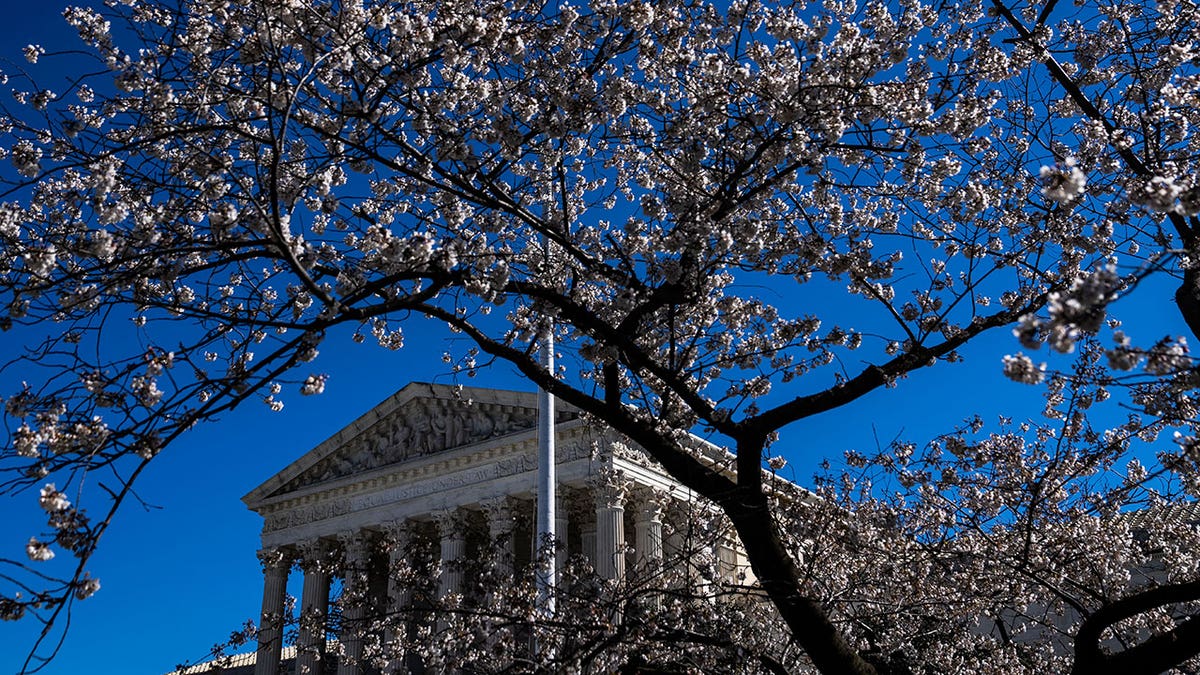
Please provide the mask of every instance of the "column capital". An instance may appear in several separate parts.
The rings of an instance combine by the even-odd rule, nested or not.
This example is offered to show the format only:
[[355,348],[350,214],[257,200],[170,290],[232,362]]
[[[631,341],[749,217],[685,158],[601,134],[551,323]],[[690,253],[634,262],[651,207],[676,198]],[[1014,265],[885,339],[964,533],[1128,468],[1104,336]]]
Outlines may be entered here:
[[664,491],[650,487],[640,487],[633,492],[633,497],[637,507],[637,512],[640,519],[651,521],[660,521],[664,511],[670,502],[670,496]]
[[513,500],[508,495],[502,495],[482,500],[480,503],[480,507],[489,520],[496,517],[510,517],[514,508]]
[[629,486],[621,471],[603,468],[588,481],[592,493],[596,508],[623,508]]
[[573,510],[578,510],[580,505],[581,496],[583,491],[576,487],[560,483],[556,488],[556,511],[562,514],[569,514]]
[[454,507],[433,512],[430,515],[437,527],[439,536],[444,538],[448,536],[457,535],[462,537],[465,533],[465,516],[458,507]]
[[515,506],[510,498],[505,495],[484,500],[480,504],[481,509],[485,516],[489,532],[493,538],[501,536],[514,530],[516,525]]
[[332,542],[324,539],[310,539],[297,544],[299,556],[298,562],[302,570],[306,572],[314,571],[330,573],[335,570],[339,561],[336,548]]
[[414,525],[411,521],[405,519],[403,520],[390,521],[379,526],[384,538],[390,542],[403,542],[405,543],[413,537]]
[[383,525],[382,547],[388,557],[388,564],[393,573],[400,561],[408,559],[415,537],[414,525],[408,521],[394,521]]
[[534,515],[536,510],[536,504],[535,500],[529,499],[514,498],[512,514],[517,529],[535,529]]
[[344,551],[348,562],[359,561],[369,557],[374,539],[370,532],[363,530],[348,530],[338,533],[337,539]]
[[290,568],[293,560],[294,554],[289,548],[285,547],[261,548],[256,554],[264,573],[273,570],[277,571],[281,569],[285,570]]

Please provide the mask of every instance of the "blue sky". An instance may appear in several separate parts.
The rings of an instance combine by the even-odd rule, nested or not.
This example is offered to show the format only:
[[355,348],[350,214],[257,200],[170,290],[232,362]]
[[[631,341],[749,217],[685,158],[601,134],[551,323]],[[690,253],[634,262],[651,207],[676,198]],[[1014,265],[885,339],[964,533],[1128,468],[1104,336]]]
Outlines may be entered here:
[[[76,607],[67,641],[47,673],[112,672],[163,674],[179,662],[198,659],[247,619],[256,619],[261,597],[261,576],[255,554],[261,520],[242,506],[240,497],[350,421],[412,380],[451,382],[441,357],[448,334],[432,322],[417,320],[407,327],[408,347],[396,353],[332,338],[325,344],[317,368],[332,375],[325,395],[316,398],[287,397],[285,410],[277,414],[254,402],[219,421],[199,427],[161,455],[140,481],[139,495],[152,509],[128,503],[94,559],[91,572],[103,583],[100,593]],[[968,361],[919,372],[895,390],[880,390],[844,408],[786,428],[778,448],[792,461],[792,477],[805,484],[822,457],[837,458],[844,449],[869,447],[876,436],[884,444],[903,431],[918,442],[976,412],[1024,417],[1041,409],[1040,390],[1006,382],[1000,375],[1000,356],[1020,349],[1008,331],[993,331],[964,352]],[[55,3],[4,1],[7,19],[0,26],[0,57],[19,64],[21,47],[31,42],[70,44]],[[1162,285],[1145,288],[1119,308],[1140,317],[1128,330],[1140,344],[1149,343],[1164,334],[1187,332],[1169,300],[1172,288]],[[45,525],[33,494],[0,501],[0,558],[23,558],[25,542]],[[28,622],[0,624],[0,675],[18,671],[38,625]],[[503,364],[483,372],[469,384],[527,390],[532,388]],[[9,372],[0,381],[0,396],[14,392],[22,374]],[[20,335],[0,334],[0,353],[9,354],[20,345]]]

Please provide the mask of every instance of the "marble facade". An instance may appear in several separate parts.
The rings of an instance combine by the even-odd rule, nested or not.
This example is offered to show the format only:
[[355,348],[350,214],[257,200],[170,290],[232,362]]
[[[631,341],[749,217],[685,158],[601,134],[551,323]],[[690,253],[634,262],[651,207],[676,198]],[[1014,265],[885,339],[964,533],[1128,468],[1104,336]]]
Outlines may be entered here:
[[[242,501],[264,519],[260,555],[265,578],[255,675],[276,675],[280,668],[287,580],[296,573],[303,575],[295,674],[322,674],[331,581],[340,578],[343,596],[370,595],[399,609],[411,601],[411,593],[386,571],[420,549],[442,561],[437,594],[463,593],[465,580],[457,562],[469,554],[469,532],[486,532],[486,540],[503,551],[496,559],[515,570],[533,559],[531,521],[536,480],[536,394],[415,383],[408,385],[247,494]],[[664,532],[664,522],[698,505],[692,495],[640,452],[625,445],[614,432],[589,425],[575,410],[559,403],[556,424],[560,562],[569,554],[586,555],[601,578],[622,579],[630,565],[661,565],[665,551],[683,548]],[[339,675],[366,675],[361,661],[365,603],[348,603],[341,617]],[[725,540],[711,552],[730,573],[746,566],[735,546]],[[697,450],[719,463],[729,458],[720,449],[697,442]]]

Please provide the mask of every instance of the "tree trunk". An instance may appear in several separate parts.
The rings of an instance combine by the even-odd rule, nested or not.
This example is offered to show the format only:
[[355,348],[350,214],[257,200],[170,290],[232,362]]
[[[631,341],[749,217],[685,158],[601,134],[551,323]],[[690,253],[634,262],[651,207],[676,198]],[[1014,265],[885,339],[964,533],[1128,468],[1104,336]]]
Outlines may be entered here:
[[1183,271],[1183,282],[1175,294],[1176,303],[1183,318],[1198,341],[1196,345],[1200,345],[1200,269],[1192,268]]
[[816,601],[802,593],[800,572],[778,536],[778,530],[765,494],[744,488],[739,488],[718,501],[730,518],[745,548],[758,582],[768,595],[788,626],[793,637],[803,648],[820,672],[826,675],[879,675],[878,671],[849,644]]

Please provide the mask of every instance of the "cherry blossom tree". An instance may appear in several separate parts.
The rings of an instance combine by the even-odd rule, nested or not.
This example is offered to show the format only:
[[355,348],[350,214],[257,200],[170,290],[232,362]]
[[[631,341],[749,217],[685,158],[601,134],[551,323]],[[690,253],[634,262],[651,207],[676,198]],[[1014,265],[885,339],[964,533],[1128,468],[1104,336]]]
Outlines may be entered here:
[[[1195,372],[1183,337],[1139,345],[1120,328],[1120,302],[1166,274],[1183,280],[1173,305],[1199,335],[1197,143],[1189,129],[1200,122],[1195,3],[920,2],[545,3],[323,1],[123,0],[64,13],[91,53],[74,78],[49,87],[37,76],[43,60],[81,58],[33,44],[7,82],[16,90],[1,122],[8,163],[0,212],[2,327],[54,326],[54,333],[22,358],[45,368],[46,379],[6,398],[5,491],[40,495],[52,535],[29,540],[25,595],[0,598],[7,619],[35,610],[47,622],[96,589],[86,561],[147,463],[190,427],[244,402],[278,409],[288,393],[321,394],[326,380],[314,361],[341,325],[387,349],[402,349],[408,319],[430,316],[468,337],[474,347],[446,358],[462,377],[498,360],[641,446],[677,480],[714,502],[739,533],[761,588],[814,668],[824,673],[1005,670],[1159,672],[1195,657],[1197,576],[1193,529],[1165,518],[1123,516],[1134,505],[1169,510],[1196,497]],[[1022,351],[995,353],[996,368],[1046,397],[1041,420],[972,422],[937,439],[833,459],[818,483],[821,504],[779,504],[769,489],[791,426],[895,386],[919,368],[948,369],[986,331],[1013,331]],[[101,517],[88,519],[61,490],[100,470],[121,478]],[[727,447],[736,459],[730,467],[711,466],[688,450],[690,432]],[[37,565],[60,549],[79,560],[70,579],[38,579]],[[542,368],[534,337],[549,327],[563,356],[555,373]],[[111,337],[133,333],[142,347],[123,353]]]

